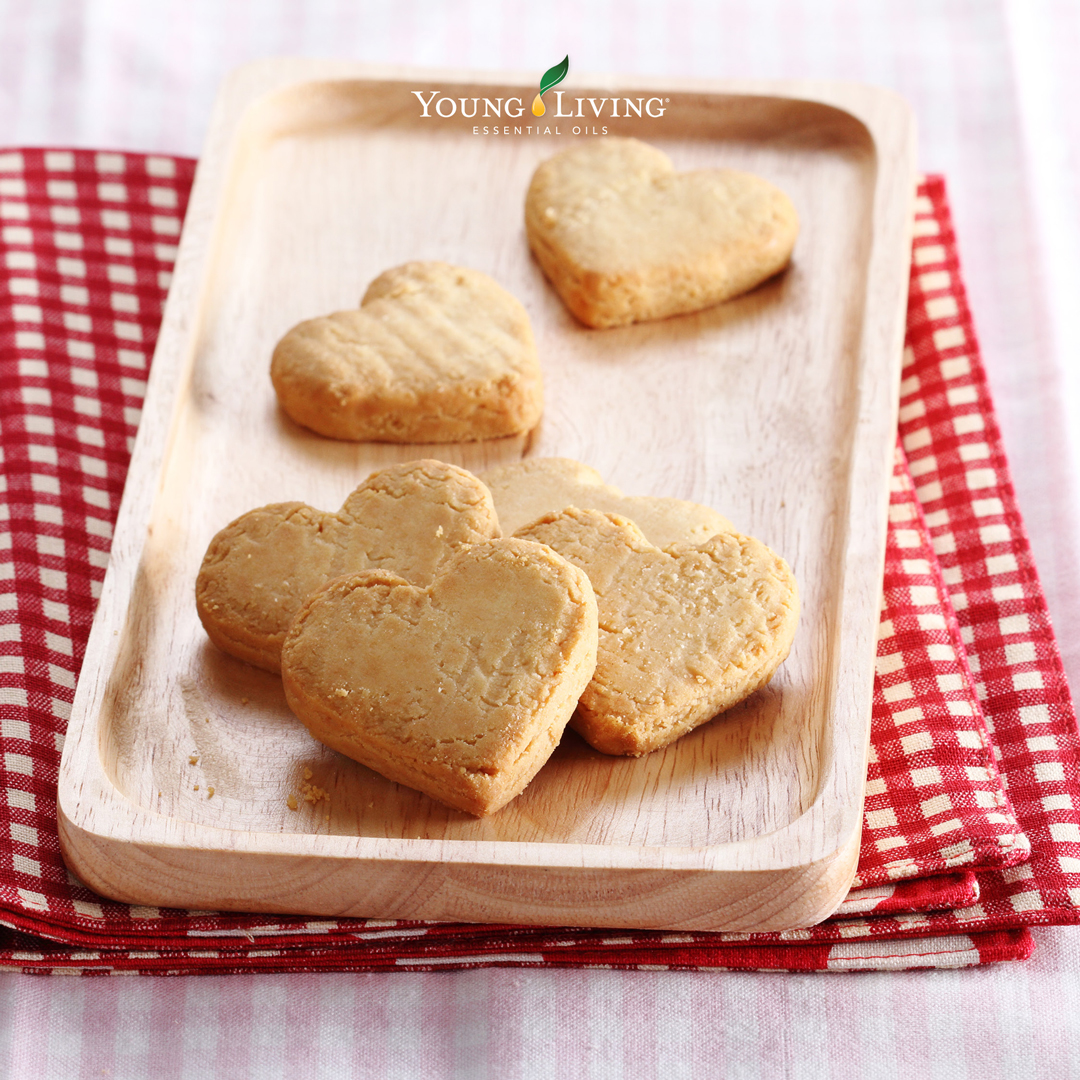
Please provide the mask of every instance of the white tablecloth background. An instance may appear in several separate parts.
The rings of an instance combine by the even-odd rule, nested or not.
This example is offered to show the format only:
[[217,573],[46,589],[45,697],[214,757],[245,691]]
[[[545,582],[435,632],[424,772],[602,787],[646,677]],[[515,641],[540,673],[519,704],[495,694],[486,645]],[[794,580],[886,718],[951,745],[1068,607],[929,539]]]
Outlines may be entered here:
[[[0,0],[0,145],[70,145],[198,155],[218,81],[230,68],[253,58],[277,55],[339,56],[371,62],[541,72],[569,53],[572,70],[677,76],[842,78],[886,85],[902,93],[918,113],[921,169],[947,174],[967,284],[1014,477],[1071,683],[1080,688],[1080,573],[1077,556],[1080,481],[1080,5],[1069,0],[614,0],[604,3],[400,0]],[[836,975],[504,970],[425,974],[77,979],[0,975],[0,1075],[15,1077],[492,1077],[837,1077],[1066,1077],[1080,1071],[1080,928],[1037,931],[1037,952],[1030,962],[954,972]]]

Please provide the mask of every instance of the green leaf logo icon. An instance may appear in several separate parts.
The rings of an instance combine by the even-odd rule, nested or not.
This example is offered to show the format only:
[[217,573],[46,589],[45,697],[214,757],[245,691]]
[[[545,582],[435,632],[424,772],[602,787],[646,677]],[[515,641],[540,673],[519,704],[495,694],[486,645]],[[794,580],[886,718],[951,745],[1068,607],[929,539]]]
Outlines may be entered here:
[[540,90],[532,104],[532,113],[538,117],[544,115],[546,109],[542,99],[542,95],[565,79],[569,68],[569,59],[567,55],[562,62],[550,68],[543,74],[540,84]]
[[552,88],[565,79],[569,68],[569,59],[567,54],[563,61],[547,70],[542,77],[540,84],[540,94],[542,95],[548,90]]

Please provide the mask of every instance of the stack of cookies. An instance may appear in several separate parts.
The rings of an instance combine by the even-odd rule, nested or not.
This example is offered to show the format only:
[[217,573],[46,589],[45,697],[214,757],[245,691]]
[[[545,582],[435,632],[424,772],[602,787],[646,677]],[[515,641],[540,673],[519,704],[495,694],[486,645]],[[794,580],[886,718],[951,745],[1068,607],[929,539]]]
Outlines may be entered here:
[[494,812],[521,792],[557,747],[567,722],[602,753],[639,756],[662,747],[740,701],[769,680],[790,649],[798,616],[797,586],[787,564],[764,545],[738,533],[714,510],[673,499],[626,497],[585,466],[563,459],[534,459],[479,477],[433,459],[392,466],[367,479],[334,514],[292,502],[252,510],[223,529],[211,542],[196,582],[197,610],[209,636],[224,651],[281,675],[289,705],[318,740],[390,778],[476,816]]

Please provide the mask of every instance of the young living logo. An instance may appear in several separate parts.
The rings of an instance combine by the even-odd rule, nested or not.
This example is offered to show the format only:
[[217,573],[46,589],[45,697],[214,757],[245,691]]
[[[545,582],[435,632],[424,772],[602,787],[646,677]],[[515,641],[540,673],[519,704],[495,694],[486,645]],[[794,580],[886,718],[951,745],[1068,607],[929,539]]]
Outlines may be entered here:
[[[637,97],[572,98],[576,108],[572,104],[566,112],[565,91],[554,91],[555,107],[549,118],[555,120],[581,119],[586,120],[644,118],[662,118],[669,99],[657,97]],[[412,90],[422,108],[422,117],[448,119],[452,117],[519,120],[525,113],[524,99],[515,96],[504,98],[455,98],[443,95],[439,90],[431,91],[426,98],[424,91]],[[474,125],[473,135],[504,134],[561,134],[559,126],[521,123]],[[531,106],[533,116],[539,118],[549,113],[542,96],[565,79],[569,69],[568,55],[564,60],[546,71]],[[608,134],[607,125],[574,125],[568,129],[574,134]]]

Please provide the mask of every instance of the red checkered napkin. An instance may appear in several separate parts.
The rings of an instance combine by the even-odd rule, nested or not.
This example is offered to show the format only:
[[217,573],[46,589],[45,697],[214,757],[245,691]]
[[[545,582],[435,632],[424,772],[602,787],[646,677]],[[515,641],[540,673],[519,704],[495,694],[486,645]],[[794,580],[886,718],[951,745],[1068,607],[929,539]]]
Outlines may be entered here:
[[[24,969],[173,971],[470,966],[479,963],[634,966],[822,968],[952,965],[1027,955],[1026,923],[1075,921],[1071,893],[1047,870],[1067,842],[1062,828],[1040,833],[1031,864],[1018,865],[1030,848],[1004,793],[968,664],[985,673],[977,621],[956,619],[948,599],[957,582],[942,577],[918,506],[934,467],[916,463],[918,499],[900,458],[895,475],[866,819],[858,884],[835,918],[815,929],[786,935],[667,934],[290,919],[132,908],[99,899],[68,876],[59,858],[54,809],[56,775],[63,732],[115,517],[193,166],[183,159],[63,151],[0,151],[0,436],[6,485],[0,546],[0,788],[0,908],[12,934],[0,947],[0,965]],[[923,278],[936,272],[917,246],[911,360],[920,370],[905,382],[905,425],[934,364],[943,363],[937,339],[916,336],[928,318],[967,328],[968,383],[993,426],[954,259],[942,185],[929,184],[920,220],[940,231],[939,243],[953,267],[940,298],[953,297],[952,311],[920,301]],[[1075,768],[1063,762],[1072,712],[1033,572],[1017,611],[1031,617],[1023,634],[1006,622],[1013,661],[1029,646],[1043,662],[1042,706],[1054,694],[1055,753],[1042,762],[1061,771],[1053,826],[1078,825],[1064,804],[1076,790]],[[979,543],[1008,544],[1017,565],[1029,558],[1002,463],[994,479],[1008,534],[978,533]],[[930,533],[945,551],[953,519],[931,516]],[[960,569],[986,557],[953,539]],[[1036,887],[1014,888],[1030,866],[1041,867]],[[1016,798],[1009,757],[1000,764]],[[954,363],[941,377],[957,379]]]

